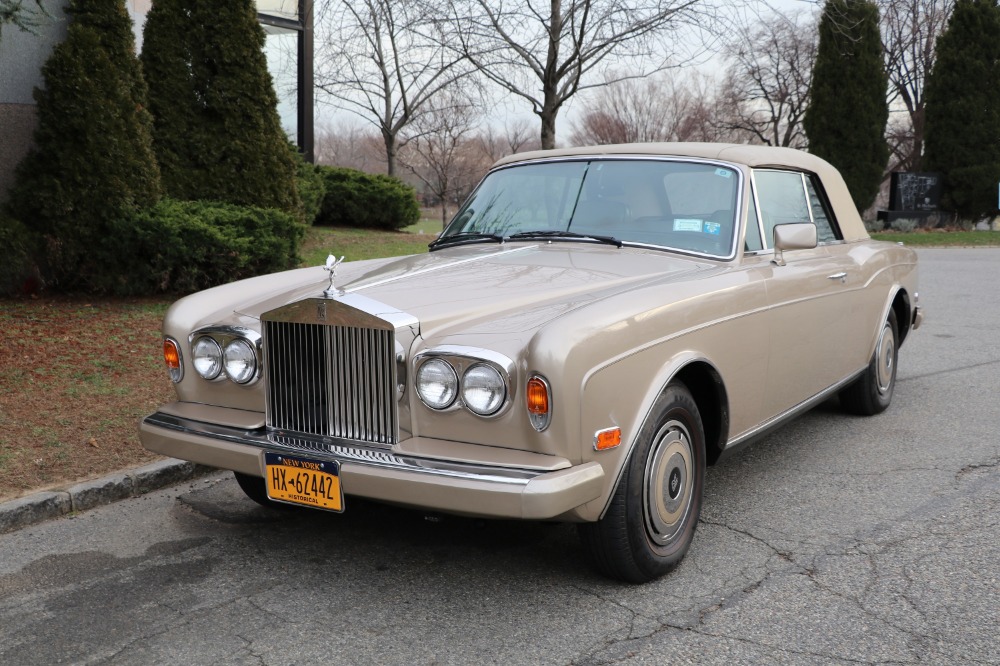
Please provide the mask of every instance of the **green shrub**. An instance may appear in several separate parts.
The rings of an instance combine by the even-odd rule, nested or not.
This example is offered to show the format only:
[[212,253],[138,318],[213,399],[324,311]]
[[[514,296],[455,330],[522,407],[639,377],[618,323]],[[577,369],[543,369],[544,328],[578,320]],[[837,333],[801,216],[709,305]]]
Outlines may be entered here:
[[300,205],[299,209],[301,221],[308,226],[313,224],[320,212],[326,190],[324,180],[318,167],[306,161],[295,145],[289,144],[295,158],[297,167],[296,182]]
[[35,89],[38,119],[32,149],[17,167],[16,179],[9,192],[9,208],[13,216],[25,224],[43,241],[42,252],[37,256],[45,283],[51,288],[67,291],[98,290],[120,255],[131,253],[131,248],[121,242],[120,229],[160,197],[159,172],[152,152],[150,115],[145,110],[146,89],[134,50],[132,26],[123,0],[72,0],[67,8],[72,18],[65,40],[56,47],[42,69],[45,85]]
[[356,227],[385,230],[398,230],[416,223],[421,216],[414,188],[393,177],[380,174],[369,174],[355,169],[319,166],[325,184],[326,192],[320,212],[314,223],[318,225]]
[[153,138],[167,196],[185,200],[210,200],[296,212],[295,163],[286,146],[288,142],[277,111],[277,100],[264,52],[265,33],[257,18],[255,0],[230,0],[226,2],[193,2],[189,0],[157,0],[146,18],[142,57],[149,88],[149,106],[154,119]]
[[36,291],[41,286],[37,268],[33,259],[37,251],[37,237],[24,225],[18,221],[5,215],[0,210],[0,247],[4,253],[0,265],[0,294],[13,295]]
[[123,276],[129,276],[113,289],[120,294],[169,292],[186,293],[249,277],[297,267],[298,249],[306,228],[291,214],[280,210],[237,206],[215,202],[196,201],[192,202],[165,199],[138,217],[132,230],[138,251],[123,269]]

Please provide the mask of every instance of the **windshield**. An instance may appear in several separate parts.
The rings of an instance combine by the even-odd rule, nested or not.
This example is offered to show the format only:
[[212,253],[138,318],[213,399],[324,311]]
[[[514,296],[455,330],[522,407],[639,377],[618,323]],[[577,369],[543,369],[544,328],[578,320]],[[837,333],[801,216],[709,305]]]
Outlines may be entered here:
[[526,164],[498,170],[488,175],[459,211],[441,236],[442,242],[450,236],[480,234],[506,238],[518,234],[530,236],[532,232],[558,239],[558,232],[614,238],[627,244],[645,244],[720,257],[731,257],[736,230],[736,214],[740,179],[736,170],[715,164],[660,160],[614,159]]

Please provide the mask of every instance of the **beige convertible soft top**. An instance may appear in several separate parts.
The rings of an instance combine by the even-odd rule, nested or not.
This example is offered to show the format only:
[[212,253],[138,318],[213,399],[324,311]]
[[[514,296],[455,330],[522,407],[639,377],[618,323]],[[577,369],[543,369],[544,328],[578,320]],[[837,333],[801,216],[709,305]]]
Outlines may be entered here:
[[675,156],[720,160],[753,168],[768,167],[788,168],[813,173],[819,176],[833,208],[845,240],[850,241],[865,239],[869,237],[848,190],[839,172],[826,161],[814,155],[795,149],[754,145],[689,142],[691,143],[648,143],[620,144],[567,148],[519,153],[505,157],[496,162],[494,167],[525,161],[566,157],[598,156],[602,155]]

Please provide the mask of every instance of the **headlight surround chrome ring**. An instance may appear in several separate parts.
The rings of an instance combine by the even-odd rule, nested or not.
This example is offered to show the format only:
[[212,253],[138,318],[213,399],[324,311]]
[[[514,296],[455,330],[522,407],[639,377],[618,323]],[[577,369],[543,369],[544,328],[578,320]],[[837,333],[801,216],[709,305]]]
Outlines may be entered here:
[[500,372],[490,365],[483,363],[478,363],[468,368],[464,373],[461,386],[462,398],[466,407],[475,414],[482,416],[489,416],[495,414],[505,403],[508,391],[505,381]]
[[213,380],[219,377],[223,369],[223,350],[217,341],[206,335],[196,338],[192,345],[192,363],[198,375],[207,380]]
[[436,410],[444,410],[452,405],[457,397],[459,388],[458,376],[451,364],[444,360],[437,358],[432,358],[423,363],[417,371],[415,381],[418,397],[429,407]]
[[226,376],[232,381],[238,384],[247,384],[257,377],[258,361],[255,351],[250,343],[243,339],[238,338],[229,342],[226,346],[223,353],[223,363]]

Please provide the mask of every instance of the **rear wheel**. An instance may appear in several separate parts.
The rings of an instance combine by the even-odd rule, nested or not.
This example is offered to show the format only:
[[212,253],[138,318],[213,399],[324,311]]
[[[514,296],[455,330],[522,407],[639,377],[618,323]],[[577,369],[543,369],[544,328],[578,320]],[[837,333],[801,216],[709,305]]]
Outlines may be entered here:
[[867,369],[856,381],[840,392],[841,406],[850,413],[869,416],[883,412],[890,405],[895,384],[898,352],[898,327],[895,313],[891,308],[879,336],[875,351]]
[[642,428],[623,475],[605,515],[598,522],[578,525],[581,539],[597,569],[611,577],[635,583],[647,582],[671,571],[685,555],[692,542],[702,503],[705,463],[704,429],[697,406],[685,385],[677,383],[669,386],[657,400],[646,423]]

